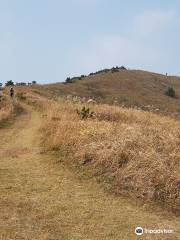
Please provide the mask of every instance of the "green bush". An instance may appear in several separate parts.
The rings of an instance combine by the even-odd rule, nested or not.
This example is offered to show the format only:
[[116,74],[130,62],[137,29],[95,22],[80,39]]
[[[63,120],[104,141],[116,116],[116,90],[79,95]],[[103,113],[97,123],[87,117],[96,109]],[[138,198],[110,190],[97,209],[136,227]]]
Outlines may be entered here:
[[5,85],[8,86],[14,86],[14,82],[12,80],[8,80],[10,81],[7,81]]
[[85,106],[79,111],[80,110],[76,110],[78,115],[79,115],[82,120],[89,118],[92,118],[94,114],[94,112],[90,111],[90,109],[85,107]]
[[93,159],[93,155],[89,153],[85,153],[83,157],[84,158],[82,164],[84,165],[90,163]]
[[72,81],[70,77],[68,77],[65,82],[68,83],[72,83]]
[[118,69],[121,70],[128,70],[123,66],[122,66]]
[[81,75],[81,79],[85,78],[87,76],[85,75]]
[[111,70],[112,73],[119,72],[119,67],[113,67]]
[[171,87],[169,87],[165,93],[165,95],[173,98],[176,96],[175,90]]

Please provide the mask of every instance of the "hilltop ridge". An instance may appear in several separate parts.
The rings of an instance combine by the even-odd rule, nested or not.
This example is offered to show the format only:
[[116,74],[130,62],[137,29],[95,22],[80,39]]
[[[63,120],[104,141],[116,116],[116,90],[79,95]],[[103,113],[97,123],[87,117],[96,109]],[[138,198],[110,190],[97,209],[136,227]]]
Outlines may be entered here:
[[[43,85],[38,85],[33,87],[35,92],[50,98],[56,98],[69,95],[82,97],[89,98],[93,98],[102,103],[111,104],[123,105],[127,107],[137,107],[146,110],[150,109],[154,111],[168,115],[179,116],[180,108],[180,77],[171,76],[167,76],[160,74],[139,70],[121,70],[113,72],[109,71],[102,73],[91,74],[88,76],[84,76],[80,78],[82,80],[78,80],[78,78],[72,78],[72,82],[68,83],[58,83]],[[167,87],[172,87],[176,92],[176,97],[172,98],[165,95],[165,91],[169,88]]]

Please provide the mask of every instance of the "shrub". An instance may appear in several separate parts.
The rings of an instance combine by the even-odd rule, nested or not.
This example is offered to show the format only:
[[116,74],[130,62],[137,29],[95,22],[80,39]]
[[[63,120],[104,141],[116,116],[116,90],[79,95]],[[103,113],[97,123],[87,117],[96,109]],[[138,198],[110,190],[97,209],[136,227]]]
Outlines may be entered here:
[[19,82],[21,83],[16,83],[17,86],[26,86],[26,83],[24,82]]
[[71,79],[75,81],[78,80],[82,80],[83,77],[81,76],[76,76]]
[[96,74],[105,74],[109,72],[111,70],[109,69],[102,69],[104,70],[100,70],[95,73]]
[[117,67],[113,67],[111,70],[112,73],[119,72],[119,68]]
[[122,66],[118,69],[123,70],[128,70],[123,66]]
[[91,162],[93,159],[93,155],[88,153],[85,153],[84,155],[82,164],[84,165]]
[[70,77],[68,77],[65,82],[68,83],[72,83],[72,81]]
[[176,96],[175,90],[171,87],[169,87],[165,93],[165,95],[173,98]]
[[85,107],[85,106],[80,110],[81,111],[77,110],[77,114],[79,115],[82,120],[85,119],[93,117],[94,113],[95,112],[90,111],[90,109]]
[[10,81],[7,81],[5,85],[8,86],[14,86],[14,82],[12,80],[8,80]]

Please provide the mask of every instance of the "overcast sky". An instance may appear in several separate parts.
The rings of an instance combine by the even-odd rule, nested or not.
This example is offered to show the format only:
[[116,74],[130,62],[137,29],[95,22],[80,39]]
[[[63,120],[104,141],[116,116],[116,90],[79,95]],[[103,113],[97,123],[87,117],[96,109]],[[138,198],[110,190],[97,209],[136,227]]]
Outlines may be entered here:
[[168,73],[174,75],[180,75],[180,1],[176,0],[110,0],[0,0],[0,83],[10,79],[17,81],[30,81],[35,80],[41,83],[57,82],[66,80],[66,78],[81,74],[85,74],[105,68],[124,65],[129,68],[134,69],[142,69],[162,73]]

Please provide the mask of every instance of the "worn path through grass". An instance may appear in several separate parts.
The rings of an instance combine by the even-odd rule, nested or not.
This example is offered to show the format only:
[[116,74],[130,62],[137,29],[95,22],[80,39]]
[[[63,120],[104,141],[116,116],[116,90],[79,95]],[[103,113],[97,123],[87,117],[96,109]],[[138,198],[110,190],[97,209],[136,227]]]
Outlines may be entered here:
[[[39,113],[26,106],[26,114],[21,115],[11,127],[0,130],[0,239],[4,239],[56,240],[102,240],[161,239],[170,239],[174,240],[178,239],[178,233],[180,229],[179,219],[171,215],[169,217],[164,211],[152,212],[134,204],[121,197],[116,197],[104,192],[94,181],[80,179],[74,171],[62,164],[57,162],[52,156],[41,153],[41,149],[39,148],[38,131],[41,122],[41,118]],[[173,229],[176,233],[163,235],[145,235],[139,239],[134,233],[135,226],[140,226],[152,229]]]

